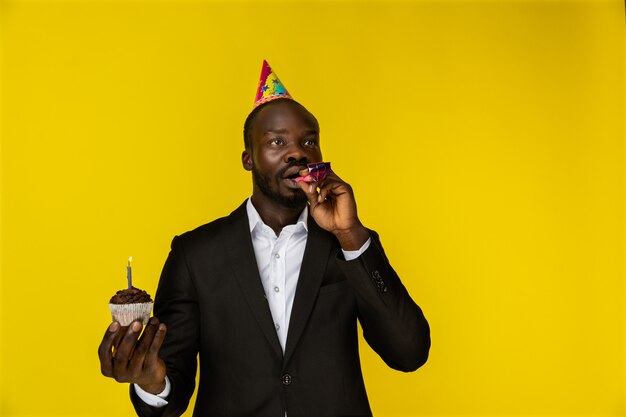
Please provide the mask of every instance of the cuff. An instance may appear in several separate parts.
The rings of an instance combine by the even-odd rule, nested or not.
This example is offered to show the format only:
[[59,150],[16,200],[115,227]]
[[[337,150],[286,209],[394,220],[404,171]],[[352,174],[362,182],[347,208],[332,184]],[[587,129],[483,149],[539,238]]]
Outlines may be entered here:
[[370,245],[371,241],[371,236],[363,245],[361,248],[355,251],[347,251],[342,249],[343,254],[346,261],[350,261],[355,259],[357,258],[363,253],[367,250]]
[[171,390],[171,385],[168,377],[166,375],[165,380],[165,386],[164,390],[160,393],[155,395],[147,392],[141,389],[137,384],[132,384],[138,397],[145,403],[150,406],[155,407],[163,407],[169,404],[166,399],[169,395]]

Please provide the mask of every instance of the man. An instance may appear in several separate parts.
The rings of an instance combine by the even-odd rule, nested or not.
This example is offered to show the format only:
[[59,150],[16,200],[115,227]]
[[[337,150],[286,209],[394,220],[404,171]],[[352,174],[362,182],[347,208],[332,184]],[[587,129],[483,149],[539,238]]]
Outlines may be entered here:
[[359,220],[352,188],[331,171],[320,183],[295,182],[297,176],[307,176],[306,163],[322,161],[317,119],[290,96],[265,61],[256,103],[244,126],[243,168],[252,172],[253,188],[252,196],[230,215],[175,238],[156,292],[154,315],[139,338],[142,327],[137,321],[124,330],[115,322],[110,325],[98,350],[103,374],[122,382],[131,382],[131,398],[139,416],[178,416],[184,412],[194,389],[198,353],[200,360],[200,380],[194,416],[304,417],[371,416],[360,367],[357,342],[357,318],[362,326],[366,341],[391,368],[413,372],[426,361],[430,344],[428,323],[389,264],[376,233],[365,228]]

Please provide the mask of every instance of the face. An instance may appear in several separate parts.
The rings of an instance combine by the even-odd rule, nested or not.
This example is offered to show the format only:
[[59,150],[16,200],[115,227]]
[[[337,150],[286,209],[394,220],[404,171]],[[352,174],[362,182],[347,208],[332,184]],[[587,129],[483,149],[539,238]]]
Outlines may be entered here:
[[319,144],[319,126],[315,118],[305,108],[290,100],[281,100],[267,105],[259,111],[254,120],[250,129],[250,145],[242,155],[244,168],[251,171],[253,175],[254,193],[257,198],[262,197],[289,208],[303,208],[308,200],[294,179],[299,176],[299,171],[310,162],[322,162],[322,156]]

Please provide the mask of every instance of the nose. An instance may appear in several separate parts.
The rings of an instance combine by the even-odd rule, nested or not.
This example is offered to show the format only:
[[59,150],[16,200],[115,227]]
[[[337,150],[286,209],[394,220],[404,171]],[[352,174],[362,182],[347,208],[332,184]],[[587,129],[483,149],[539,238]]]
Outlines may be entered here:
[[308,154],[308,150],[304,148],[298,143],[292,143],[285,154],[284,157],[285,162],[291,162],[295,161],[304,164],[308,163],[310,157]]

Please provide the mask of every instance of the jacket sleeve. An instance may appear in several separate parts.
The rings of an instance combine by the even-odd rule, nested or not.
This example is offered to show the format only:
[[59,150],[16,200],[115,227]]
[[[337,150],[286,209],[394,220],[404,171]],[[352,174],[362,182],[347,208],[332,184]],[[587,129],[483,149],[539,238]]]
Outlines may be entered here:
[[391,368],[407,372],[416,370],[427,361],[430,345],[430,332],[428,323],[421,310],[412,299],[386,257],[378,236],[375,232],[369,231],[372,239],[368,249],[359,257],[351,261],[339,260],[339,265],[351,284],[356,298],[359,318],[366,341]]
[[154,316],[167,325],[167,333],[159,355],[166,365],[168,377],[171,383],[171,391],[167,400],[169,405],[159,408],[151,407],[139,399],[131,385],[131,399],[137,413],[141,417],[176,417],[181,415],[186,409],[195,387],[195,380],[199,340],[199,315],[196,289],[186,261],[183,243],[177,236],[172,242],[171,249],[162,272],[155,297]]

